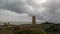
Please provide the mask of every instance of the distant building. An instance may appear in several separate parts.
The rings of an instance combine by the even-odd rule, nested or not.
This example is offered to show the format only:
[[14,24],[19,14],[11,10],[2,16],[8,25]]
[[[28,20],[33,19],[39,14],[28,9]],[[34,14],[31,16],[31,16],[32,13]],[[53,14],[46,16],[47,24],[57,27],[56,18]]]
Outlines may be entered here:
[[35,26],[36,24],[36,17],[34,16],[32,16],[32,26]]

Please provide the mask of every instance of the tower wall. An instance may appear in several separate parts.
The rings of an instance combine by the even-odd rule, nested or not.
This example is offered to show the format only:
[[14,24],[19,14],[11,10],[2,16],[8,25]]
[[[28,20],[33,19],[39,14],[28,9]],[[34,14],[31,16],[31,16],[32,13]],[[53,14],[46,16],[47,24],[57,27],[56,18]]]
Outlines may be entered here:
[[36,24],[36,17],[34,16],[32,16],[32,26],[35,26]]

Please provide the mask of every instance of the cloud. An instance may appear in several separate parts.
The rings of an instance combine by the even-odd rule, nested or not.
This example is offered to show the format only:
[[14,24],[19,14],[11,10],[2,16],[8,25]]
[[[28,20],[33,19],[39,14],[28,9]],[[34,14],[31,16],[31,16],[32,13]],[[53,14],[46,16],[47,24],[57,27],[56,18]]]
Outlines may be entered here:
[[[3,15],[9,15],[11,18],[13,18],[13,19],[11,19],[13,21],[13,19],[17,19],[17,20],[14,20],[17,21],[18,20],[19,21],[18,19],[20,19],[21,18],[22,19],[22,17],[21,17],[23,15],[23,16],[26,16],[26,19],[28,16],[30,17],[34,15],[37,16],[37,20],[42,20],[42,21],[60,22],[60,0],[46,0],[46,2],[43,3],[37,3],[37,0],[0,0],[1,2],[0,2],[0,9],[2,9],[3,11],[0,11],[0,17],[2,13]],[[12,16],[15,16],[15,18],[12,17]],[[24,21],[22,20],[22,21]],[[10,15],[11,15],[11,16]],[[21,15],[21,16],[20,15]],[[8,18],[9,19],[9,18]],[[29,18],[28,18],[29,19]],[[4,20],[4,19],[3,20]]]
[[[60,22],[60,14],[59,16],[60,12],[60,0],[47,0],[47,1],[44,5],[43,3],[43,7],[45,7],[45,12],[42,14],[46,16],[47,21],[58,22]],[[47,14],[44,14],[45,13]]]
[[[28,21],[29,23],[31,19],[32,18],[27,16],[29,15],[22,13],[24,14],[18,14],[14,12],[12,12],[8,10],[6,10],[0,9],[0,22],[21,22],[24,21],[22,22]],[[26,17],[27,17],[27,18],[26,19]]]
[[[1,0],[0,7],[2,9],[6,9],[12,11],[10,12],[15,12],[20,14],[25,13],[29,15],[30,16],[34,16],[32,15],[38,16],[39,14],[40,13],[36,11],[33,6],[28,3],[28,0],[7,0],[9,1],[5,0],[6,1],[2,0]],[[41,16],[41,18],[42,18],[42,17]]]

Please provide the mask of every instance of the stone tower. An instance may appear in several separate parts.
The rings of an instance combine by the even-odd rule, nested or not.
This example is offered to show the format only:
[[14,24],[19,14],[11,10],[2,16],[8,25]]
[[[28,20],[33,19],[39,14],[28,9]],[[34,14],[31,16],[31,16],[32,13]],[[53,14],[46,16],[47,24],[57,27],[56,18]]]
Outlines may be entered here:
[[34,16],[32,16],[32,26],[35,26],[36,24],[36,17]]

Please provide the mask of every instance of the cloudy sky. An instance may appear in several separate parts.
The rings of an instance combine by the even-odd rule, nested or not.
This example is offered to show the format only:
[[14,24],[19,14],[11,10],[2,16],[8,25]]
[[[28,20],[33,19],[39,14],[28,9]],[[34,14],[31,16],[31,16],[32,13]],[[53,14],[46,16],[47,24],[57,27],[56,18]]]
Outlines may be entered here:
[[38,23],[39,22],[44,21],[56,22],[60,22],[60,0],[0,0],[0,22],[31,22],[31,18],[34,14],[37,18]]

